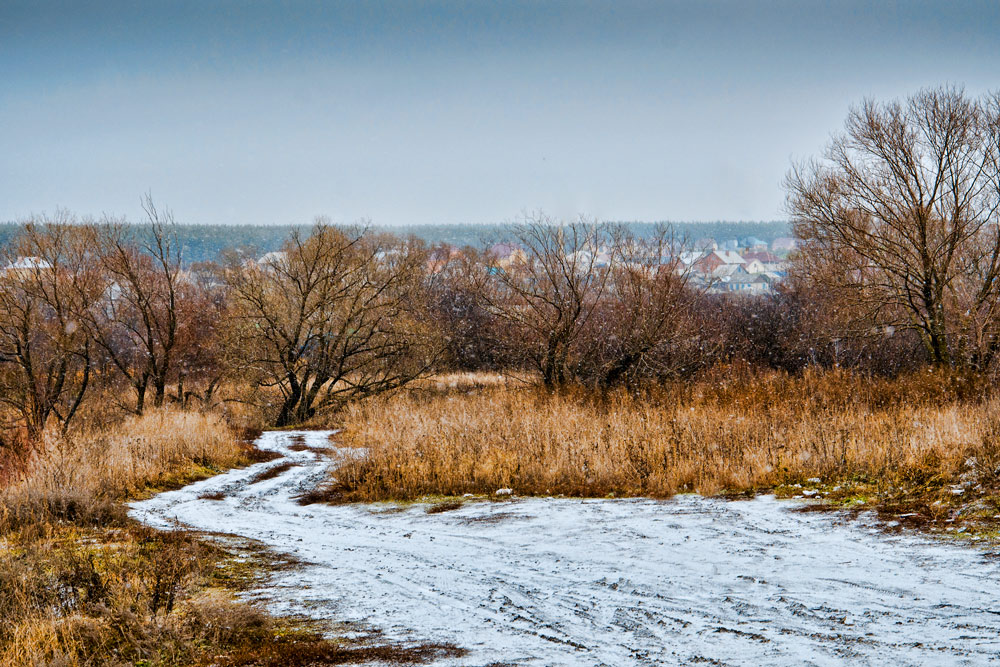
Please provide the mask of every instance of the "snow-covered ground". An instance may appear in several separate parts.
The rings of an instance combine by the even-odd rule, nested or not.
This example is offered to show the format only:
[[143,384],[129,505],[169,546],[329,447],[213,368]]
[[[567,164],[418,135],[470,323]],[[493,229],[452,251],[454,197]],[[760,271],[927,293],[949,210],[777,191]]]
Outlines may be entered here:
[[[299,506],[293,498],[323,479],[332,460],[313,451],[288,449],[296,442],[325,448],[329,432],[268,432],[258,444],[285,457],[231,472],[133,505],[132,515],[158,527],[179,523],[200,530],[230,533],[258,540],[303,562],[302,567],[282,572],[251,597],[265,601],[272,611],[304,614],[382,630],[389,640],[450,642],[470,650],[467,657],[438,665],[599,665],[722,664],[743,665],[909,665],[982,664],[1000,660],[1000,561],[983,551],[906,535],[887,536],[863,521],[840,521],[834,514],[793,512],[798,503],[765,497],[750,501],[726,501],[685,495],[669,501],[541,499],[467,503],[457,510],[428,514],[428,505]],[[271,479],[252,481],[261,471],[285,463],[297,464]],[[217,491],[226,495],[222,501],[198,498]]]

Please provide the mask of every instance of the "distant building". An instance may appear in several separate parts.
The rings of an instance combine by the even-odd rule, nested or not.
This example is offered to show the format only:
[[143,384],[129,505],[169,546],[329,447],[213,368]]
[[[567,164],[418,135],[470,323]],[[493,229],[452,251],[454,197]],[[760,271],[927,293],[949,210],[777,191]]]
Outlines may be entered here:
[[53,268],[51,264],[46,260],[42,258],[31,256],[26,257],[20,257],[6,266],[6,270],[24,271],[31,270],[49,270]]
[[714,274],[721,266],[728,265],[741,265],[745,264],[744,259],[737,253],[733,251],[719,250],[714,250],[703,255],[703,256],[692,263],[692,270],[705,275]]
[[788,237],[778,237],[773,240],[771,244],[771,250],[776,253],[786,254],[796,249],[797,245],[797,241],[795,239]]
[[287,260],[287,254],[282,251],[273,251],[265,254],[256,261],[257,265],[263,268],[271,268],[283,265]]
[[700,258],[706,254],[702,251],[684,251],[679,254],[678,258],[682,266],[686,267],[690,267]]
[[766,250],[751,250],[741,254],[745,261],[758,260],[763,263],[776,263],[782,261],[780,257]]
[[755,295],[764,294],[772,291],[772,286],[773,278],[763,273],[756,273],[758,274],[735,275],[725,285],[725,291],[733,293]]
[[734,276],[746,275],[747,272],[744,266],[735,264],[724,264],[717,267],[710,275],[710,277],[716,280],[727,281],[732,280]]
[[42,271],[49,271],[53,269],[53,265],[43,258],[29,256],[27,257],[20,257],[3,268],[2,273],[10,276],[18,280],[26,278],[31,274],[36,274]]
[[429,254],[427,262],[427,270],[429,274],[437,274],[445,270],[451,263],[454,260],[462,256],[462,252],[458,247],[446,244],[442,245],[432,249]]
[[523,262],[527,260],[527,253],[519,245],[512,243],[496,243],[488,249],[487,254],[491,255],[500,267],[507,267],[516,262]]

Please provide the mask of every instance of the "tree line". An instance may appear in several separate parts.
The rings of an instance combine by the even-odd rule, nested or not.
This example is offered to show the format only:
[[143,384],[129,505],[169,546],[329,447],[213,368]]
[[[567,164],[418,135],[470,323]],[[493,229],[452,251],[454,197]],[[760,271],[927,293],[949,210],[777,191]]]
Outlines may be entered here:
[[354,400],[401,387],[427,373],[456,370],[530,370],[550,389],[579,384],[599,390],[688,378],[720,364],[741,364],[796,372],[808,366],[838,366],[889,375],[931,364],[977,373],[993,372],[1000,343],[997,297],[1000,262],[1000,97],[971,98],[957,88],[922,91],[903,102],[865,103],[854,110],[821,159],[794,167],[787,180],[789,211],[802,249],[792,258],[792,272],[775,294],[746,298],[711,293],[679,260],[688,240],[668,224],[645,230],[583,219],[566,223],[535,215],[505,229],[508,251],[427,243],[419,238],[318,222],[310,231],[292,229],[278,251],[263,254],[232,249],[215,262],[185,263],[172,215],[146,196],[143,233],[115,218],[80,223],[66,214],[25,222],[5,249],[0,280],[0,399],[6,432],[25,442],[38,441],[47,429],[69,429],[82,413],[100,404],[135,413],[167,403],[212,405],[221,400],[252,403],[276,426],[302,422]]
[[[308,234],[312,225],[269,224],[196,224],[180,221],[173,227],[176,247],[180,251],[185,268],[203,262],[218,262],[229,249],[240,248],[259,255],[278,250],[293,232]],[[668,224],[681,235],[694,240],[705,238],[723,240],[754,238],[767,242],[791,235],[789,224],[783,221],[763,222],[747,221],[743,222],[678,222],[664,223],[642,222],[622,222],[637,236],[652,235],[661,224]],[[411,225],[378,225],[380,231],[404,237],[413,236],[431,245],[443,243],[459,247],[469,246],[480,248],[489,242],[514,240],[508,234],[509,226],[504,224],[415,224]],[[4,221],[0,226],[0,247],[8,245],[20,234],[22,224]],[[144,224],[127,225],[140,244],[148,241],[148,229]]]

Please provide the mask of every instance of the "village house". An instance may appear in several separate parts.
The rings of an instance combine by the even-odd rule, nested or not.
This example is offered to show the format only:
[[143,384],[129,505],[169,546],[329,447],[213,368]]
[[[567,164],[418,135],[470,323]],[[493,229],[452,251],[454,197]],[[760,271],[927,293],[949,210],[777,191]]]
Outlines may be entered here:
[[20,257],[3,268],[5,273],[14,273],[20,275],[33,271],[45,271],[50,270],[54,267],[46,260],[38,257]]
[[438,274],[445,270],[455,260],[461,257],[462,253],[461,249],[455,246],[447,244],[442,245],[434,248],[429,253],[426,267],[429,274],[434,275]]
[[749,274],[743,273],[734,276],[725,283],[723,290],[730,293],[753,295],[758,295],[767,293],[771,291],[774,279],[766,273]]
[[715,275],[720,268],[727,265],[738,266],[745,264],[745,260],[740,255],[734,251],[720,250],[714,250],[704,254],[700,258],[692,262],[691,269],[696,272],[705,275]]
[[779,237],[772,240],[771,247],[772,252],[782,254],[787,254],[796,249],[797,243],[795,239],[788,237]]
[[527,254],[519,245],[512,243],[496,243],[487,250],[487,254],[491,256],[501,268],[507,268],[512,264],[527,261]]

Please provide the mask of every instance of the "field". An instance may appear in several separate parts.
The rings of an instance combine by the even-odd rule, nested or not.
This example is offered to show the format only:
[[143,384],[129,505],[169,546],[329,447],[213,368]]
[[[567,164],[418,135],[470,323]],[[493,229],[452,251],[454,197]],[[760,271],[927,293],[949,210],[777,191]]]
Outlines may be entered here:
[[[955,595],[954,566],[969,576],[992,577],[973,550],[938,552],[910,528],[994,545],[1000,513],[1000,401],[977,380],[930,370],[890,381],[837,370],[789,374],[720,366],[693,382],[660,385],[640,391],[542,390],[531,376],[480,373],[431,377],[400,391],[354,403],[311,424],[338,428],[335,435],[272,432],[263,451],[249,445],[256,432],[237,431],[221,413],[165,409],[65,435],[51,434],[26,458],[6,459],[0,509],[2,610],[0,665],[193,664],[246,665],[350,664],[378,658],[405,663],[459,664],[466,648],[487,656],[505,634],[483,636],[468,647],[469,632],[414,621],[443,595],[461,608],[467,596],[497,598],[495,612],[468,610],[467,616],[519,633],[527,646],[548,631],[610,660],[626,645],[656,652],[664,641],[647,645],[645,620],[631,626],[635,642],[588,642],[606,613],[623,614],[657,589],[682,585],[627,561],[647,547],[631,542],[640,534],[672,548],[647,553],[646,561],[687,552],[678,530],[698,541],[700,553],[761,581],[784,576],[735,556],[750,542],[761,553],[807,561],[819,557],[811,543],[833,534],[824,550],[851,584],[826,584],[825,594],[864,610],[874,601],[847,594],[856,585],[874,586],[874,562],[888,563],[886,549],[899,549],[941,572],[934,589],[898,587],[901,609],[868,616],[868,628],[882,634],[915,599]],[[590,590],[594,629],[557,619],[569,612],[536,596],[571,574],[550,561],[549,538],[566,546],[561,560],[583,575],[573,590]],[[771,638],[776,652],[799,650],[765,628],[745,627],[736,607],[729,621],[706,626],[707,601],[658,605],[657,619],[678,604],[691,606],[689,624]],[[455,589],[451,572],[491,561],[536,564],[497,575],[497,592]],[[804,499],[825,512],[793,517],[782,503],[729,503],[763,494]],[[600,582],[608,557],[617,562],[626,596],[611,603]],[[374,601],[405,580],[410,603],[387,607]],[[619,545],[626,551],[591,562],[583,543]],[[258,424],[261,419],[243,404],[227,419]],[[721,655],[716,649],[703,651],[696,632],[683,656]],[[903,577],[905,561],[892,561],[878,578]],[[557,664],[565,655],[530,649],[540,663]],[[208,540],[174,522],[187,526],[236,536]],[[523,576],[537,579],[537,590],[525,592],[513,583]],[[760,612],[784,618],[790,612],[767,603]],[[953,627],[942,619],[939,637],[950,637]],[[143,524],[125,515],[128,501]],[[773,540],[775,525],[790,539]],[[414,563],[417,570],[403,572],[401,562]]]
[[929,530],[957,530],[960,526],[986,536],[993,533],[1000,508],[1000,403],[962,377],[926,372],[896,380],[872,379],[840,371],[808,372],[800,376],[720,369],[697,383],[669,385],[638,394],[621,391],[601,395],[580,391],[548,393],[519,381],[498,382],[495,375],[452,378],[412,391],[355,405],[343,416],[343,444],[367,451],[338,468],[324,497],[341,502],[487,494],[509,487],[516,495],[666,498],[682,492],[736,496],[766,491],[824,499],[839,506],[864,504]]

